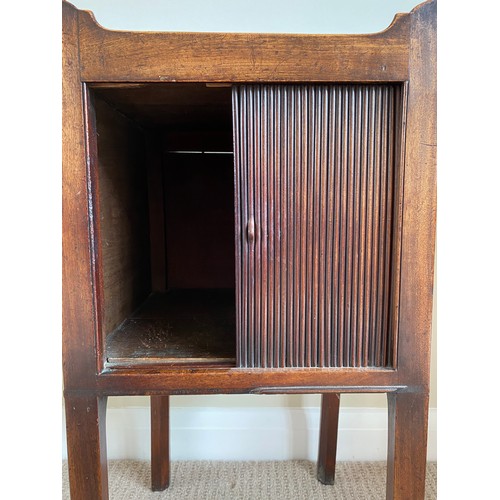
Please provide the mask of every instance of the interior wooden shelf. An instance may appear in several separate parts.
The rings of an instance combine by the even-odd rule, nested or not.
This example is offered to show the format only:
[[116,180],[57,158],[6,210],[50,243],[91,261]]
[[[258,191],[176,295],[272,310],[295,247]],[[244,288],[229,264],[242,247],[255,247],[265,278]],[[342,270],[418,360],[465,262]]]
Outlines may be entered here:
[[189,365],[235,365],[235,303],[234,290],[221,289],[213,290],[179,290],[162,293],[154,293],[129,317],[118,326],[106,339],[106,361],[107,367],[156,364]]

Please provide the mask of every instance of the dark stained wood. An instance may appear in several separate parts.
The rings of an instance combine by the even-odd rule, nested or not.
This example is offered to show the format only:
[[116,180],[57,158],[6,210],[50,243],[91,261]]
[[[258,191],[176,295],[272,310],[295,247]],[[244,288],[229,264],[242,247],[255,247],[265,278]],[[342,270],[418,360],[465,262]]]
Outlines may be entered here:
[[387,500],[423,499],[425,494],[425,473],[429,393],[431,324],[433,285],[436,199],[436,1],[419,5],[412,13],[410,55],[410,77],[408,87],[408,94],[406,130],[404,199],[402,209],[401,264],[401,282],[399,304],[399,326],[402,336],[396,353],[401,381],[412,381],[419,387],[419,391],[388,395],[389,409],[389,432],[387,490]]
[[77,395],[65,393],[66,421],[70,490],[72,500],[108,500],[108,481],[106,447],[106,408],[107,398],[93,395]]
[[94,338],[96,326],[94,311],[93,279],[94,275],[93,259],[90,252],[91,244],[89,230],[89,208],[85,141],[86,137],[83,110],[83,94],[80,79],[80,69],[77,63],[79,51],[78,40],[78,11],[69,4],[63,3],[62,17],[63,21],[62,45],[63,49],[62,66],[63,73],[62,90],[62,117],[64,124],[62,132],[62,183],[63,187],[62,198],[62,315],[64,384],[66,389],[82,386],[92,387],[97,367]]
[[397,15],[389,28],[381,33],[366,35],[301,35],[218,33],[157,33],[112,31],[104,29],[97,24],[91,13],[80,12],[80,32],[82,77],[86,80],[97,82],[107,81],[120,82],[130,81],[207,82],[261,82],[272,81],[291,82],[314,81],[330,82],[335,81],[405,81],[408,76],[408,37],[410,16],[406,14]]
[[169,430],[169,396],[151,396],[150,400],[151,404],[151,486],[153,491],[161,491],[165,489],[169,486],[170,476],[170,453]]
[[417,392],[388,393],[389,426],[388,439],[387,479],[387,500],[420,500],[425,498],[426,455],[427,443],[428,411],[429,398],[427,393]]
[[208,154],[190,153],[168,154],[164,156],[163,180],[164,184],[166,245],[167,261],[167,282],[169,288],[235,288],[234,214],[234,167],[232,154]]
[[111,395],[174,394],[202,394],[225,393],[237,394],[252,393],[264,393],[285,394],[291,392],[313,393],[332,392],[384,392],[407,389],[407,386],[397,385],[398,375],[397,371],[386,369],[373,369],[343,368],[320,369],[304,368],[285,369],[231,368],[219,366],[215,370],[209,367],[185,365],[171,368],[167,366],[163,369],[147,363],[115,369],[111,367],[103,372],[97,380],[99,393]]
[[408,92],[405,159],[405,178],[402,222],[401,275],[399,318],[401,332],[405,332],[404,339],[399,342],[397,356],[400,369],[401,380],[410,381],[428,388],[429,384],[434,262],[436,209],[436,2],[432,0],[414,9],[412,19],[410,62],[411,70]]
[[94,83],[91,87],[96,95],[142,126],[149,128],[161,127],[177,132],[183,131],[191,133],[195,130],[213,131],[220,129],[225,130],[228,136],[231,137],[231,87],[208,87],[203,83],[175,83],[135,84],[129,85],[110,83]]
[[[393,268],[400,257],[394,242],[393,225],[399,214],[394,184],[400,180],[401,165],[395,161],[394,151],[399,150],[401,136],[396,134],[405,117],[394,113],[402,110],[402,87],[397,85],[303,85],[299,86],[261,85],[234,86],[236,172],[236,190],[243,198],[236,211],[238,228],[255,225],[256,240],[250,240],[243,230],[236,245],[243,264],[237,289],[238,303],[245,303],[248,311],[239,322],[239,365],[243,367],[274,367],[393,366],[388,352],[397,341],[397,322],[389,323],[386,319],[396,306],[391,300],[393,287],[398,287],[398,280],[392,278]],[[286,279],[293,281],[293,291],[280,297],[281,283]],[[292,248],[293,259],[281,258],[285,240]],[[295,319],[292,325],[287,319],[288,310],[294,310]],[[288,187],[283,199],[277,179]],[[285,208],[289,208],[288,224],[282,224]],[[288,339],[288,357],[284,352],[282,337]],[[254,129],[244,127],[245,121],[257,124]],[[289,128],[289,122],[296,122],[296,128]],[[292,207],[287,207],[287,198],[292,200]]]
[[[401,255],[401,241],[402,235],[404,175],[405,156],[406,134],[406,125],[400,122],[399,127],[396,125],[397,137],[400,137],[400,147],[395,150],[395,158],[399,158],[400,165],[404,168],[399,168],[399,178],[395,177],[394,192],[395,199],[400,202],[395,206],[393,226],[394,239],[393,244],[393,255]],[[399,298],[400,294],[400,286],[395,286],[400,279],[401,273],[401,258],[393,261],[393,273],[392,277],[393,285],[391,288],[391,302],[394,306],[389,317],[389,328],[399,331],[399,310],[400,302]],[[387,346],[387,362],[395,366],[398,362],[398,342]],[[401,110],[402,116],[407,116],[408,86],[407,82],[403,88],[403,97],[401,105]]]
[[321,401],[321,411],[317,473],[318,480],[324,484],[334,484],[335,477],[338,425],[340,402],[340,394],[335,393],[331,394],[323,394]]
[[99,190],[99,164],[97,143],[98,139],[96,123],[95,105],[93,97],[86,84],[83,89],[83,104],[85,120],[84,124],[86,132],[87,174],[89,178],[88,187],[90,229],[89,233],[91,248],[91,255],[95,255],[92,269],[93,275],[94,306],[96,349],[96,359],[98,368],[103,366],[104,339],[106,331],[103,327],[106,316],[104,300],[104,274],[102,266],[100,235],[101,205],[96,197]]
[[163,294],[157,293],[153,294],[113,332],[106,338],[106,368],[135,365],[168,364],[226,364],[235,365],[235,315],[234,290],[171,290]]
[[165,292],[167,289],[167,265],[165,225],[165,215],[163,165],[163,149],[160,134],[151,132],[146,137],[148,156],[148,164],[147,168],[148,176],[149,222],[150,253],[151,271],[151,290],[154,292]]
[[[248,228],[241,226],[241,217],[238,216],[238,211],[236,207],[240,206],[246,220],[247,206],[246,200],[238,188],[241,184],[241,176],[243,172],[243,166],[245,163],[244,157],[241,156],[241,152],[233,152],[234,176],[234,223],[235,227],[234,236],[235,262],[235,284],[243,284],[245,274],[242,269],[241,246],[239,242],[240,235]],[[246,308],[245,291],[242,293],[235,293],[235,320],[236,332],[241,332],[243,322],[246,315]],[[232,121],[234,129],[234,135],[238,136],[240,128],[244,128],[245,124],[240,124],[237,119],[236,108],[234,101],[236,97],[232,92],[232,108],[233,114]],[[236,335],[236,360],[241,359],[243,350],[241,335]]]
[[[422,498],[428,396],[436,200],[435,67],[435,1],[429,1],[398,17],[385,32],[367,35],[296,35],[118,32],[99,27],[91,15],[63,2],[63,360],[72,498],[107,498],[104,427],[105,398],[110,395],[152,395],[164,416],[168,394],[255,393],[323,393],[330,404],[340,392],[390,392],[388,498]],[[152,288],[148,282],[162,257],[153,253],[153,273],[149,267],[150,244],[163,240],[155,219],[161,188],[154,192],[158,178],[150,175],[148,208],[148,160],[142,133],[165,150],[231,151],[230,88],[205,85],[218,82],[237,84],[233,96],[233,133],[248,140],[245,148],[235,149],[235,238],[225,250],[235,256],[227,263],[236,284],[230,342],[212,337],[199,365],[196,352],[189,352],[188,363],[169,364],[164,352],[155,347],[135,358],[129,354],[104,367],[104,332],[129,327],[131,321],[147,321],[161,332],[170,331],[167,318],[131,318],[135,308]],[[197,322],[196,301],[191,301],[182,323],[184,342]],[[158,484],[166,484],[168,462],[160,450],[154,459]],[[168,424],[160,415],[154,424],[160,449],[168,445]],[[332,478],[331,454],[326,443],[320,451],[324,479]],[[237,363],[225,364],[215,355],[230,346]],[[200,329],[217,321],[217,306],[207,320]],[[122,175],[116,193],[108,183]],[[321,432],[332,436],[330,425]],[[122,213],[138,203],[126,217]]]
[[117,112],[101,99],[94,99],[97,142],[97,163],[92,167],[98,172],[92,189],[98,206],[98,222],[95,226],[95,232],[99,248],[99,263],[102,270],[103,321],[102,326],[104,336],[112,331],[147,297],[151,290],[150,249],[148,222],[147,152],[143,132],[129,119]]
[[[412,16],[416,16],[418,9],[416,9],[415,12],[409,15],[400,16],[398,21],[396,24],[400,23],[401,27],[404,23],[405,25],[411,22],[411,20]],[[119,36],[128,36],[128,35],[124,33],[118,34],[120,33],[114,33],[113,35],[114,37]],[[88,17],[88,14],[83,13],[79,15],[83,18],[81,19]],[[386,44],[390,44],[392,39],[389,38],[385,40]],[[356,76],[352,76],[349,80],[356,80]],[[292,37],[293,38],[285,38],[291,41],[296,39]],[[332,39],[339,39],[334,34]],[[394,30],[394,26],[389,30],[387,31],[390,31]],[[228,38],[231,38],[231,35],[227,35]],[[317,40],[321,40],[324,38],[319,38]],[[330,38],[328,35],[325,39]],[[85,23],[88,21],[82,21]],[[387,35],[387,32],[383,35]],[[400,33],[400,35],[403,35],[403,33]],[[401,36],[401,39],[405,37]],[[283,38],[284,41],[286,39],[284,38]],[[318,53],[319,57],[320,53]],[[335,314],[332,316],[336,316]],[[392,32],[395,33],[395,31]],[[83,49],[86,50],[88,49]],[[339,183],[334,183],[337,184]],[[400,372],[401,374],[401,369]]]

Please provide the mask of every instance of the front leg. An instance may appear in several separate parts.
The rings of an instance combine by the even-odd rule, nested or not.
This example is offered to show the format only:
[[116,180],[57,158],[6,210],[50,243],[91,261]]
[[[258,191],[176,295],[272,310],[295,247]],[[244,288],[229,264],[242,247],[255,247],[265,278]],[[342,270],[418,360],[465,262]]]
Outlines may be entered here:
[[65,401],[67,442],[68,448],[68,464],[71,500],[108,500],[108,482],[106,444],[106,408],[107,398],[87,395],[83,396],[70,394],[65,394]]
[[427,392],[407,393],[388,393],[389,428],[388,441],[387,486],[387,500],[424,500],[425,489],[426,459],[429,397]]

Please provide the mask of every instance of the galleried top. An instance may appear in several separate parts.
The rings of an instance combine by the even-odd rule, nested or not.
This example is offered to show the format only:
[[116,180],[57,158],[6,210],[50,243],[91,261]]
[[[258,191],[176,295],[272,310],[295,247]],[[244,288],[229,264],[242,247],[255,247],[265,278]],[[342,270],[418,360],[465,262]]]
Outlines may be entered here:
[[353,81],[372,82],[404,81],[408,79],[408,59],[413,19],[432,19],[436,4],[435,0],[431,0],[418,6],[409,13],[397,14],[390,26],[381,32],[369,34],[343,34],[325,35],[234,33],[149,32],[108,30],[99,25],[91,12],[78,10],[68,2],[63,2],[64,16],[73,17],[78,24],[82,81],[188,82],[193,81],[218,82],[333,82]]

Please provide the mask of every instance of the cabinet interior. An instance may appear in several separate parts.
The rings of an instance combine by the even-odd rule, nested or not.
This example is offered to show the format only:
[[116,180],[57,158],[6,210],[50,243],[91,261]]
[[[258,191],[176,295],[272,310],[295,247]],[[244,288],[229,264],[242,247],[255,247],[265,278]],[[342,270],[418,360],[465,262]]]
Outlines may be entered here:
[[167,364],[235,365],[235,287],[234,180],[231,102],[231,88],[223,85],[169,84],[95,84],[89,87],[89,105],[93,117],[97,160],[93,175],[95,242],[102,307],[100,315],[105,367],[160,363]]

